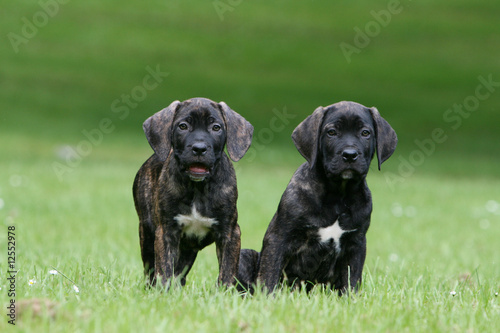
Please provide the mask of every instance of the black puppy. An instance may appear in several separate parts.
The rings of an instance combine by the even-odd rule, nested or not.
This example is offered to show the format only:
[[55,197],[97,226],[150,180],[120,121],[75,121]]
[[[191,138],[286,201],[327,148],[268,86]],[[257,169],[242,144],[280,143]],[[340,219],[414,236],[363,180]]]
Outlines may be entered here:
[[341,102],[325,107],[319,107],[294,130],[292,138],[298,150],[307,161],[295,172],[282,197],[277,211],[266,232],[261,253],[251,250],[241,250],[238,279],[244,287],[249,288],[257,281],[271,293],[283,278],[291,285],[305,284],[308,291],[316,283],[328,285],[342,293],[350,286],[356,289],[361,282],[362,271],[366,254],[366,233],[369,227],[372,208],[371,194],[365,180],[372,159],[376,150],[379,169],[381,164],[393,154],[397,143],[396,133],[380,115],[376,108],[368,108],[353,102]]
[[253,126],[223,102],[217,103],[205,98],[194,98],[183,102],[175,101],[145,121],[143,127],[145,133],[154,153],[142,166],[138,172],[133,185],[134,202],[140,220],[139,229],[141,252],[145,273],[149,282],[154,285],[158,276],[163,284],[169,283],[172,277],[178,277],[183,285],[199,251],[215,241],[219,267],[218,282],[227,285],[233,284],[237,273],[240,250],[240,229],[237,223],[237,192],[235,171],[224,149],[225,145],[230,158],[234,161],[241,159],[250,146],[253,132]]

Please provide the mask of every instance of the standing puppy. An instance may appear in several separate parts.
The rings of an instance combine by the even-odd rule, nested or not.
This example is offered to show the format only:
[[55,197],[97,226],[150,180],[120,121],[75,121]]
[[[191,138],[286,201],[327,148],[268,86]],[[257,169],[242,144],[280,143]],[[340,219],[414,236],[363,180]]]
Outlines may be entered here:
[[137,173],[133,187],[134,202],[140,220],[139,229],[141,252],[145,273],[150,284],[155,284],[158,276],[164,285],[174,277],[179,277],[183,286],[199,250],[215,241],[219,267],[218,282],[227,285],[233,284],[237,273],[240,248],[240,229],[237,223],[237,192],[235,171],[224,149],[225,145],[230,158],[234,161],[241,159],[250,146],[253,132],[253,126],[223,102],[217,103],[205,98],[194,98],[183,102],[175,101],[166,108],[158,112],[144,122],[143,129],[154,153],[142,166]]
[[397,143],[396,133],[380,115],[376,108],[368,108],[355,102],[341,102],[325,107],[319,107],[294,130],[292,138],[298,150],[307,161],[295,172],[282,197],[277,211],[266,232],[261,253],[251,250],[243,250],[241,254],[239,280],[244,286],[249,287],[257,280],[271,293],[283,278],[291,285],[305,283],[308,290],[316,283],[326,284],[342,293],[350,286],[356,289],[361,282],[362,271],[366,254],[366,233],[369,227],[372,208],[371,194],[365,180],[373,155],[377,151],[378,167],[393,154]]

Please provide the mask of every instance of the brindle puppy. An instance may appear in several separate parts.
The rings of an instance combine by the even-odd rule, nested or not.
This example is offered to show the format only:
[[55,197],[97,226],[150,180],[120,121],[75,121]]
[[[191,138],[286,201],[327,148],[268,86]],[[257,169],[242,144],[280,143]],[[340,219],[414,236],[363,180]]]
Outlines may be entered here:
[[238,280],[248,289],[257,281],[271,293],[283,278],[290,285],[305,283],[308,290],[315,284],[326,284],[342,293],[350,286],[357,289],[361,281],[362,271],[366,254],[366,234],[369,226],[372,207],[371,193],[366,184],[366,178],[370,163],[376,150],[378,159],[378,167],[391,156],[396,147],[397,137],[395,132],[374,107],[369,108],[353,102],[341,102],[325,107],[319,107],[294,130],[292,137],[297,148],[307,161],[295,172],[282,197],[277,211],[266,232],[261,253],[251,250],[241,250]]
[[235,171],[224,149],[225,145],[230,158],[234,161],[241,159],[250,146],[253,132],[253,126],[223,102],[217,103],[204,98],[194,98],[183,102],[176,101],[144,122],[143,129],[154,153],[143,165],[138,172],[133,187],[135,206],[140,220],[139,229],[141,251],[145,274],[148,278],[149,283],[154,285],[159,276],[162,284],[170,283],[172,277],[178,277],[183,285],[199,251],[215,241],[219,267],[218,282],[227,285],[233,284],[237,273],[240,248],[240,229],[237,223],[237,192]]

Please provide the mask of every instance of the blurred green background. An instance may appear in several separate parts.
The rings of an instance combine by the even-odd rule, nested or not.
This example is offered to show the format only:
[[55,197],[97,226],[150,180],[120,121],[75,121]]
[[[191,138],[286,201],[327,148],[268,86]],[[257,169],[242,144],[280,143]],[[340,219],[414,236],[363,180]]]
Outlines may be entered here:
[[[477,160],[465,172],[495,173],[496,169],[484,165],[498,162],[500,88],[476,105],[456,130],[451,127],[455,122],[442,120],[446,111],[475,93],[481,75],[500,83],[500,6],[496,0],[386,1],[157,1],[54,1],[2,1],[0,23],[3,38],[0,47],[0,84],[2,152],[13,151],[16,159],[23,153],[37,153],[36,145],[76,145],[85,138],[81,131],[98,128],[101,118],[111,118],[114,129],[92,153],[112,143],[121,143],[125,146],[146,143],[140,126],[146,118],[175,100],[201,96],[225,102],[255,125],[257,142],[294,151],[290,136],[292,129],[319,105],[328,105],[341,100],[351,100],[377,108],[396,130],[400,140],[397,152],[405,158],[418,147],[413,140],[430,138],[433,129],[442,128],[448,137],[417,171],[449,170],[438,165],[454,159]],[[274,109],[283,110],[294,116],[282,131],[275,131],[271,139],[259,130],[268,128]],[[147,67],[169,74],[153,89],[138,91],[148,73]],[[119,100],[115,106],[124,106],[123,95],[133,94],[127,115],[113,111],[113,101]],[[341,48],[342,42],[358,49],[347,58]],[[368,40],[358,36],[359,31],[365,32]]]

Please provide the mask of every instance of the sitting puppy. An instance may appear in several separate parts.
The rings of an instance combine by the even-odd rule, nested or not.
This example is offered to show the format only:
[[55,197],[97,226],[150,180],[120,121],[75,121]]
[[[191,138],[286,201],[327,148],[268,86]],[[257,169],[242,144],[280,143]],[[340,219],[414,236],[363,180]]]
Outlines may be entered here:
[[144,122],[143,129],[154,153],[142,166],[138,172],[133,185],[134,202],[140,220],[139,229],[141,252],[145,274],[150,284],[154,285],[158,276],[164,285],[170,282],[172,277],[180,278],[181,285],[185,284],[187,275],[193,264],[199,250],[214,242],[219,264],[218,282],[227,285],[233,284],[237,273],[240,250],[240,229],[237,223],[237,191],[235,171],[224,149],[225,145],[230,158],[234,161],[239,161],[250,147],[253,131],[252,125],[223,102],[217,103],[205,98],[194,98],[183,102],[175,101],[166,108],[158,112]]
[[350,286],[356,289],[361,282],[362,271],[366,254],[366,235],[370,222],[372,207],[371,195],[365,180],[373,155],[377,151],[378,167],[393,154],[397,143],[396,133],[380,115],[376,108],[369,108],[353,102],[341,102],[325,107],[319,107],[294,130],[292,138],[298,150],[307,161],[295,172],[282,197],[277,210],[266,232],[261,253],[251,250],[241,250],[238,280],[244,288],[250,288],[257,281],[271,293],[284,278],[290,286],[305,283],[308,291],[317,283],[328,285],[342,293]]

